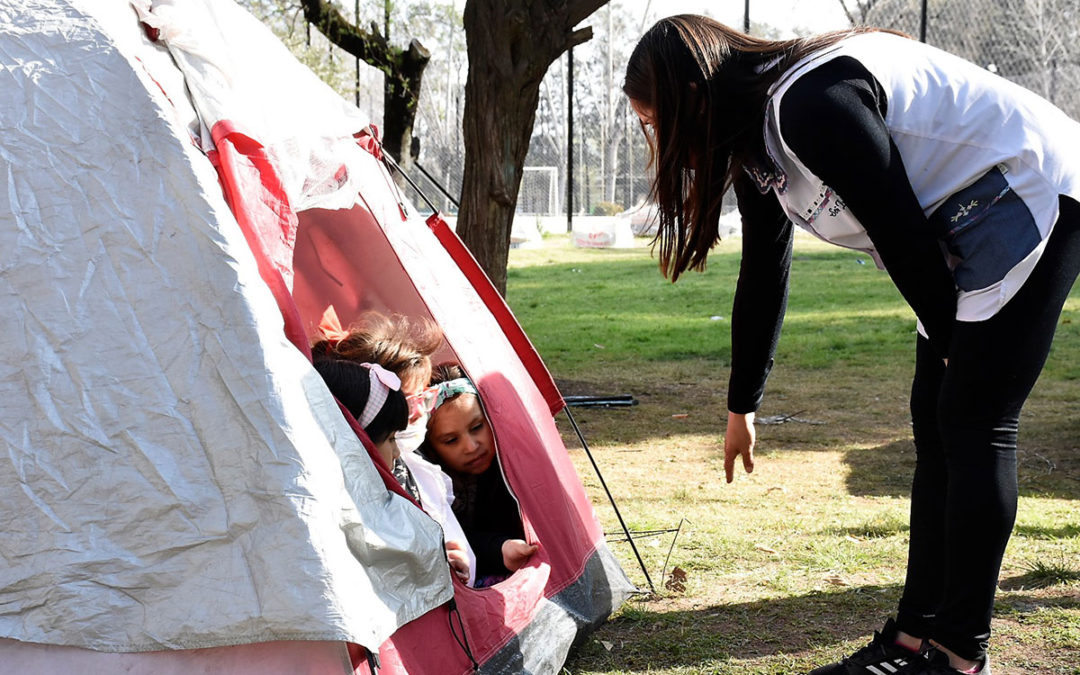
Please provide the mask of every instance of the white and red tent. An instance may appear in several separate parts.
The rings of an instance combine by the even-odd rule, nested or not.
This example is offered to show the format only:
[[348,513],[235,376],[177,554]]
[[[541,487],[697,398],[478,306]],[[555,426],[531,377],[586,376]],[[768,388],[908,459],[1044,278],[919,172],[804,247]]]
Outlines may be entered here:
[[[564,402],[524,333],[455,235],[436,216],[425,223],[399,198],[363,116],[316,79],[260,23],[229,0],[0,0],[0,202],[0,313],[8,319],[0,350],[0,658],[10,672],[283,673],[367,672],[378,653],[382,672],[448,675],[471,672],[557,673],[572,642],[621,603],[632,589],[610,552],[552,419]],[[368,308],[431,317],[446,331],[445,353],[459,361],[479,386],[528,536],[541,547],[528,566],[490,589],[467,589],[448,574],[439,526],[405,496],[310,366],[307,347],[323,311],[332,304],[344,323]]]

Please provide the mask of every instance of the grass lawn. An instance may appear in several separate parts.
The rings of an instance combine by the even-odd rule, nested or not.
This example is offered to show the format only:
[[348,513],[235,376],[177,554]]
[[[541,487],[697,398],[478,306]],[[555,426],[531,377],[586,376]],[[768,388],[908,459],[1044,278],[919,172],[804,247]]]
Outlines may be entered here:
[[[631,531],[645,533],[634,538],[658,592],[633,598],[571,655],[565,671],[573,675],[639,673],[675,675],[801,673],[860,647],[896,608],[906,563],[908,488],[914,464],[907,401],[914,356],[914,317],[888,279],[865,256],[797,237],[788,317],[760,417],[793,416],[783,424],[758,424],[757,469],[725,485],[720,444],[726,420],[726,390],[730,356],[729,317],[739,258],[739,240],[724,241],[711,255],[706,273],[689,273],[674,286],[662,278],[648,249],[583,251],[556,235],[541,249],[511,251],[507,299],[565,394],[633,395],[640,404],[627,408],[572,408]],[[1080,324],[1080,287],[1069,300],[1050,361],[1023,414],[1019,450],[1021,497],[1018,522],[1004,561],[995,614],[992,660],[995,674],[1080,674]],[[563,414],[558,422],[614,549],[631,580],[647,591],[645,579],[594,472]]]

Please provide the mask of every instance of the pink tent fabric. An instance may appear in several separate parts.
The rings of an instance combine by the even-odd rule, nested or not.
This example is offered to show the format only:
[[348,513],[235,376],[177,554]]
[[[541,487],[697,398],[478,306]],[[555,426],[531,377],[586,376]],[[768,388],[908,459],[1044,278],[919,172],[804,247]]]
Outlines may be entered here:
[[[495,433],[506,478],[519,503],[528,538],[541,546],[529,565],[492,589],[471,589],[455,581],[455,602],[473,657],[496,672],[530,664],[546,664],[527,672],[557,672],[576,631],[602,619],[631,589],[604,543],[603,534],[551,416],[563,404],[550,375],[516,320],[467,250],[441,218],[405,218],[395,188],[379,162],[370,157],[371,189],[361,195],[362,202],[349,211],[312,210],[300,213],[294,264],[294,296],[306,329],[313,334],[327,306],[334,306],[344,326],[364,310],[372,309],[433,318],[446,332],[447,358],[460,362],[478,386]],[[381,662],[390,672],[466,674],[472,665],[450,631],[450,609],[443,607],[403,627],[381,648]],[[557,625],[566,638],[561,642],[542,632]]]
[[[214,128],[218,170],[226,196],[258,260],[260,272],[280,305],[289,339],[307,352],[307,341],[319,338],[317,328],[328,307],[333,307],[344,325],[367,309],[430,317],[443,327],[450,356],[467,370],[479,389],[495,433],[506,480],[518,500],[528,540],[541,546],[529,565],[492,589],[471,589],[455,581],[455,610],[442,607],[404,626],[380,649],[382,665],[391,672],[446,674],[471,672],[473,660],[499,668],[532,662],[559,668],[581,619],[570,619],[569,640],[534,639],[550,622],[544,611],[566,591],[577,599],[601,589],[601,604],[565,612],[590,617],[585,625],[605,617],[631,588],[606,549],[601,529],[551,416],[563,408],[562,398],[531,342],[473,257],[441,217],[411,217],[368,135],[362,146],[373,150],[364,167],[346,167],[372,177],[354,208],[347,210],[315,209],[294,214],[281,185],[273,157],[232,123],[219,122]],[[404,493],[361,433],[389,489]],[[452,619],[459,619],[465,635],[457,639],[451,630]],[[287,293],[283,278],[293,279],[292,294]],[[469,645],[469,654],[459,646],[458,639]]]
[[215,149],[208,154],[219,174],[224,194],[255,256],[261,277],[268,285],[282,313],[287,337],[306,354],[310,355],[310,349],[289,291],[292,275],[291,257],[296,235],[297,217],[290,203],[274,159],[261,144],[230,121],[218,121],[211,130]]
[[518,357],[529,372],[554,416],[566,406],[550,374],[539,355],[504,301],[472,255],[442,217],[436,213],[427,218],[428,225],[454,261],[465,275],[496,320],[509,341]]

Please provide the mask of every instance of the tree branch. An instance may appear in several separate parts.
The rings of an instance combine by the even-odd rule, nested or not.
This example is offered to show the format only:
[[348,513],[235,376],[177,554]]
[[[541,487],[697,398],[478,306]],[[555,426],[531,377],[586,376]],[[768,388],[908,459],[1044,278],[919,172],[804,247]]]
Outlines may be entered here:
[[586,26],[569,34],[567,37],[566,49],[579,45],[592,39],[593,35],[593,31],[591,26]]
[[590,16],[597,10],[608,2],[608,0],[574,0],[568,3],[568,8],[569,26],[566,28],[572,28]]
[[370,31],[362,29],[350,22],[328,0],[301,0],[305,18],[333,43],[350,54],[376,67],[393,67],[393,53],[385,37],[378,30],[374,22]]
[[857,25],[856,21],[849,9],[845,0],[838,0],[851,26]]
[[408,60],[414,62],[427,62],[431,59],[430,51],[423,46],[418,39],[413,38],[410,42],[406,55]]

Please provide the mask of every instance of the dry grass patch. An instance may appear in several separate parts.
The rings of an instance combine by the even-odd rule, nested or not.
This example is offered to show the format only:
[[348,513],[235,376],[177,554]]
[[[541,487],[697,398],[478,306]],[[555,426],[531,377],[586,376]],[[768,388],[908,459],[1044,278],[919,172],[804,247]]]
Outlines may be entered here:
[[[513,251],[508,299],[565,394],[634,395],[639,405],[626,408],[572,410],[631,531],[681,530],[672,548],[673,532],[646,534],[634,540],[659,592],[632,600],[573,653],[565,671],[573,675],[659,674],[663,675],[801,673],[859,647],[894,610],[903,580],[907,541],[908,488],[915,463],[906,401],[913,361],[912,318],[884,275],[856,262],[859,256],[798,239],[789,317],[761,417],[796,417],[784,423],[758,426],[757,470],[724,484],[721,444],[725,421],[729,349],[728,318],[738,261],[738,242],[725,242],[714,252],[706,275],[690,275],[675,286],[661,280],[646,251],[578,251],[559,239],[541,251]],[[1071,323],[1080,313],[1080,302],[1070,300],[1050,364],[1025,410],[1020,439],[1021,504],[1016,529],[1005,558],[994,623],[994,673],[1080,675],[1080,582],[1074,575],[1080,555],[1080,333]],[[615,517],[590,464],[564,416],[557,421],[616,553],[631,580],[645,588],[645,579]],[[674,589],[663,586],[676,567],[686,575]]]

